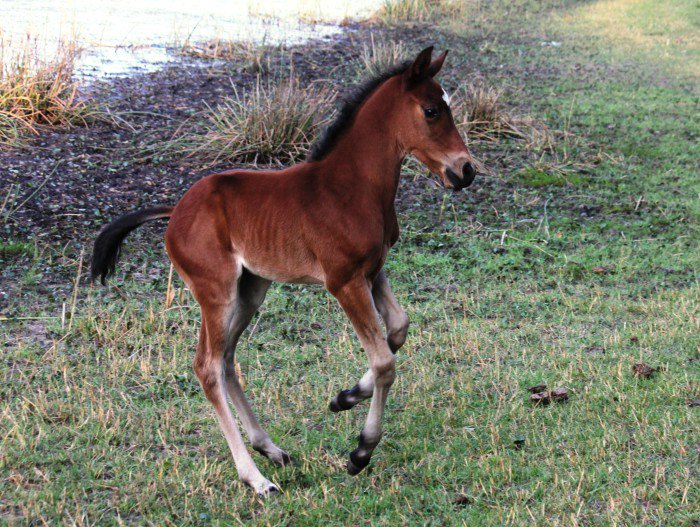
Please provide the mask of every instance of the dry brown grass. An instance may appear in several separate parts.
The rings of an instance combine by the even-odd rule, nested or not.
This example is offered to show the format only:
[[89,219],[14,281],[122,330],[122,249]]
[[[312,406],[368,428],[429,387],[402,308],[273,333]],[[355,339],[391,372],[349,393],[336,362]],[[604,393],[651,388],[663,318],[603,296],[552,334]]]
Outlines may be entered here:
[[552,136],[546,125],[542,122],[532,117],[516,115],[506,107],[502,100],[502,90],[489,86],[484,83],[474,83],[461,85],[453,96],[453,113],[456,122],[461,131],[473,139],[495,141],[502,137],[513,137],[527,141],[530,146],[540,149],[551,147]]
[[47,59],[41,57],[39,42],[35,37],[28,36],[21,46],[13,46],[0,35],[0,144],[18,145],[27,134],[38,134],[42,126],[52,126],[67,127],[77,124],[85,124],[91,110],[87,104],[78,97],[78,83],[73,78],[75,61],[79,52],[74,41],[60,42],[57,46],[54,55]]
[[369,44],[364,43],[360,57],[360,61],[358,65],[358,69],[361,74],[369,77],[378,75],[395,65],[401,62],[407,56],[407,52],[402,42],[398,42],[391,40],[376,39],[372,34]]
[[317,132],[328,123],[332,101],[336,95],[332,92],[311,87],[301,87],[297,79],[291,76],[283,80],[269,81],[258,79],[254,87],[248,92],[241,94],[234,90],[234,95],[213,108],[209,108],[198,117],[202,122],[197,132],[190,131],[178,132],[169,146],[187,155],[213,162],[223,161],[272,164],[282,164],[299,159],[306,153]]
[[181,53],[192,57],[226,61],[231,62],[239,63],[247,70],[258,73],[265,72],[270,70],[268,54],[271,48],[263,43],[259,44],[249,41],[235,41],[219,38],[215,38],[204,42],[194,43],[187,41],[181,46]]
[[[458,128],[470,141],[481,143],[480,151],[496,148],[502,150],[497,154],[505,164],[527,165],[518,173],[535,186],[550,184],[561,184],[580,179],[582,173],[592,173],[601,159],[601,153],[594,151],[579,138],[569,131],[567,122],[564,130],[551,130],[542,120],[510,108],[503,101],[503,91],[483,82],[475,82],[460,86],[454,93],[452,106],[454,118]],[[495,175],[486,161],[475,157],[476,169],[483,174]],[[516,141],[517,145],[503,149],[496,144],[504,140]]]
[[387,25],[392,25],[421,23],[430,20],[434,13],[438,2],[430,0],[386,0],[375,13],[373,18]]

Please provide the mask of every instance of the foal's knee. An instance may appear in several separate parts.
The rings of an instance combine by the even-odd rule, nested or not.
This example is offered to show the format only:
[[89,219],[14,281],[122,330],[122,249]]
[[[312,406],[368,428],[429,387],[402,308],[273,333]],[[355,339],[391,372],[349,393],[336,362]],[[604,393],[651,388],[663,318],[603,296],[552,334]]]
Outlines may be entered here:
[[394,353],[403,346],[406,340],[410,321],[405,312],[401,311],[400,315],[396,316],[396,320],[388,332],[387,341],[392,352]]
[[371,367],[373,373],[375,386],[379,385],[382,386],[389,386],[394,383],[395,375],[395,366],[396,360],[393,354],[382,358],[374,362]]

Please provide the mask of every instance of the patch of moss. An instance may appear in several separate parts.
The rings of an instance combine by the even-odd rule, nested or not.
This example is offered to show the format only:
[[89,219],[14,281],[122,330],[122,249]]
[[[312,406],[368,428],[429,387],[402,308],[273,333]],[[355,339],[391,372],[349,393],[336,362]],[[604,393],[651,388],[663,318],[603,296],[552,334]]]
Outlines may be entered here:
[[584,178],[575,174],[566,174],[546,170],[542,168],[531,166],[523,169],[517,173],[517,179],[526,186],[535,187],[555,186],[576,185],[580,185],[584,182]]
[[8,242],[0,242],[0,256],[15,256],[24,255],[31,256],[34,252],[34,245],[24,242],[18,242],[10,241]]

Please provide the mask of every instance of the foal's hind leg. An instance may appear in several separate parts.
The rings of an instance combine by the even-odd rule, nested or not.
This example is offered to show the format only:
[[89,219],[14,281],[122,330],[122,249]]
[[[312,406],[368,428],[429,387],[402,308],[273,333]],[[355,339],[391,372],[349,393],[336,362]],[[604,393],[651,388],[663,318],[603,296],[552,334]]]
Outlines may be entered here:
[[[378,275],[373,284],[372,293],[375,305],[385,324],[387,332],[387,342],[392,352],[396,353],[406,340],[409,323],[409,319],[397,301],[392,291],[387,277],[382,270]],[[340,391],[331,401],[329,407],[331,411],[338,412],[350,409],[360,402],[371,397],[374,389],[374,379],[371,367],[353,388]]]
[[258,494],[265,495],[278,490],[278,487],[265,478],[260,472],[247,449],[227,401],[226,392],[225,368],[223,359],[225,339],[225,331],[223,322],[225,310],[215,305],[204,304],[200,303],[202,310],[202,329],[200,341],[194,363],[194,368],[207,398],[214,407],[221,427],[234,459],[237,471],[241,480],[253,488]]
[[226,345],[224,355],[225,375],[228,392],[253,448],[278,465],[288,464],[291,460],[289,455],[273,443],[268,435],[258,422],[246,398],[235,371],[235,364],[234,360],[236,345],[241,335],[264,300],[270,281],[263,279],[244,270],[238,282],[238,290],[230,320],[228,324]]

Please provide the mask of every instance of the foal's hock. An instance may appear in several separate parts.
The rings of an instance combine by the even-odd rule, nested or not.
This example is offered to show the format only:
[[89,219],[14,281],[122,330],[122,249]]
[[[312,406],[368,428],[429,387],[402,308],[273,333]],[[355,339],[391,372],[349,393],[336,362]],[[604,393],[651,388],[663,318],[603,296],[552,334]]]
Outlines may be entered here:
[[[347,410],[371,397],[369,412],[356,449],[348,456],[347,471],[354,476],[367,466],[382,434],[382,414],[395,374],[395,353],[405,342],[409,321],[394,297],[382,268],[389,249],[398,240],[399,228],[394,207],[402,160],[410,153],[442,179],[444,186],[458,190],[470,185],[476,175],[470,154],[454,124],[447,95],[433,77],[441,70],[447,51],[433,61],[431,46],[411,61],[368,82],[347,100],[339,115],[303,162],[283,170],[233,170],[204,177],[190,188],[175,207],[164,206],[126,214],[103,228],[95,243],[91,271],[93,279],[100,277],[102,282],[113,273],[122,241],[131,230],[152,219],[169,218],[165,244],[174,266],[201,306],[202,326],[193,368],[208,399],[214,407],[241,479],[262,495],[278,490],[258,469],[246,447],[228,402],[230,398],[253,448],[277,464],[289,463],[290,457],[273,442],[257,420],[245,396],[234,369],[234,355],[238,339],[261,304],[272,281],[323,284],[347,314],[369,359],[369,369],[353,388],[341,391],[330,403],[331,412]],[[382,331],[380,316],[386,326],[386,336]]]

